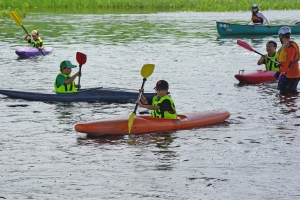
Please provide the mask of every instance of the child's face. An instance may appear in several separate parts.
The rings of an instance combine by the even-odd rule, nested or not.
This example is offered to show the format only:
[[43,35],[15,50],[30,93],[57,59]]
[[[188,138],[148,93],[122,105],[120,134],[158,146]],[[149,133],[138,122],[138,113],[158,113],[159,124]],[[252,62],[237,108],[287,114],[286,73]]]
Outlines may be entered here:
[[60,71],[64,74],[69,75],[71,72],[72,71],[71,68],[64,68]]
[[156,89],[156,92],[157,94],[160,98],[166,95],[167,95],[168,91],[168,89],[162,89],[164,90],[158,89]]
[[32,35],[32,37],[34,40],[38,40],[39,36],[37,35]]

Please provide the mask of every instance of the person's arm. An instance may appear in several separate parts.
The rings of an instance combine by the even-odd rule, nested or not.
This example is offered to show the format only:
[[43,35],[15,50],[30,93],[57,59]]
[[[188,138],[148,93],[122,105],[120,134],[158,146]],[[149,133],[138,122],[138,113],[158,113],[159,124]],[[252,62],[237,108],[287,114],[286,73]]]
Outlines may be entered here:
[[77,77],[82,75],[78,72],[77,73],[73,75],[73,76],[69,78],[64,81],[64,84],[68,84],[72,83],[75,79]]
[[264,18],[263,19],[267,22],[268,26],[270,26],[270,22],[266,16],[260,11],[257,13],[258,17]]
[[258,60],[257,65],[265,64],[268,57],[265,55],[264,56],[260,56],[262,57]]
[[41,50],[45,49],[44,48],[43,42],[40,42],[38,48]]
[[144,104],[139,100],[136,101],[136,102],[140,107],[145,108],[151,110],[156,110],[160,108],[160,106],[156,105],[152,105]]
[[29,38],[27,37],[31,35],[30,34],[26,34],[24,38],[25,41],[29,41],[30,40],[30,36]]

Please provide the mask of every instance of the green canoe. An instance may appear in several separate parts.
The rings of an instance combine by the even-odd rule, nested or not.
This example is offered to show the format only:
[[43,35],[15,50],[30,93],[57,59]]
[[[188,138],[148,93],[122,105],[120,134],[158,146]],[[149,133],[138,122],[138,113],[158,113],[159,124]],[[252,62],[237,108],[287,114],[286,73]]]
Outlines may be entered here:
[[[217,30],[219,35],[221,36],[225,36],[244,35],[277,35],[280,28],[280,27],[285,26],[285,25],[272,25],[269,27],[266,25],[260,26],[250,25],[234,24],[223,22],[216,22]],[[294,24],[296,25],[286,25],[290,27],[292,32],[292,34],[300,34],[300,24],[298,25]]]

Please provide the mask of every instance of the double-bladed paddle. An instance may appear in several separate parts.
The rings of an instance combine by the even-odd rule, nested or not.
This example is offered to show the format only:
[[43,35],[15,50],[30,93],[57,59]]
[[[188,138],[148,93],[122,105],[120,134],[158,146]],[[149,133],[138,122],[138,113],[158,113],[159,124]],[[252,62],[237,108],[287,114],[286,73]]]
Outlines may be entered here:
[[[143,65],[143,66],[141,70],[141,74],[143,78],[143,82],[141,88],[142,90],[143,88],[145,83],[148,77],[153,73],[155,65],[153,64],[147,64]],[[138,105],[137,103],[133,112],[130,116],[128,122],[128,133],[130,134],[136,112]],[[138,100],[140,100],[142,93],[143,92],[140,92],[138,98]]]
[[[237,44],[242,47],[248,50],[256,53],[262,56],[264,56],[264,55],[254,50],[249,44],[244,41],[240,40],[237,40]],[[269,60],[279,65],[280,65],[280,63],[274,60],[273,60],[268,57],[268,61]]]
[[[12,11],[11,10],[10,15],[14,21],[18,24],[22,26],[22,27],[25,31],[28,35],[29,34],[25,28],[22,24],[22,20],[18,13],[16,11]],[[36,47],[36,43],[32,37],[31,33],[30,36],[31,37],[33,42],[34,42],[34,43]],[[45,56],[44,52],[40,49],[38,48],[41,53]]]
[[76,59],[79,64],[79,73],[80,75],[78,79],[78,87],[80,84],[81,70],[82,65],[86,63],[87,58],[85,54],[80,52],[77,52],[76,55]]

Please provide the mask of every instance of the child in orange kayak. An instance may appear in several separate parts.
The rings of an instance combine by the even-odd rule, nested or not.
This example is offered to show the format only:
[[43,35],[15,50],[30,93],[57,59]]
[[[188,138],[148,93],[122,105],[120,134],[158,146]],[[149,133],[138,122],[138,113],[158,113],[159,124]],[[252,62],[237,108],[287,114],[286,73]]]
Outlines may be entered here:
[[[140,107],[145,108],[151,110],[151,116],[155,118],[175,118],[178,116],[177,115],[174,103],[172,99],[168,94],[168,92],[169,86],[167,81],[163,80],[159,80],[156,84],[155,90],[156,90],[157,95],[156,95],[151,99],[146,99],[142,94],[141,96],[141,100],[137,100],[136,102]],[[144,89],[140,89],[139,92],[144,92]]]
[[25,35],[24,40],[28,42],[31,45],[29,46],[35,47],[41,50],[45,49],[44,48],[43,42],[41,38],[40,39],[39,34],[37,30],[33,30],[30,35],[29,33]]

